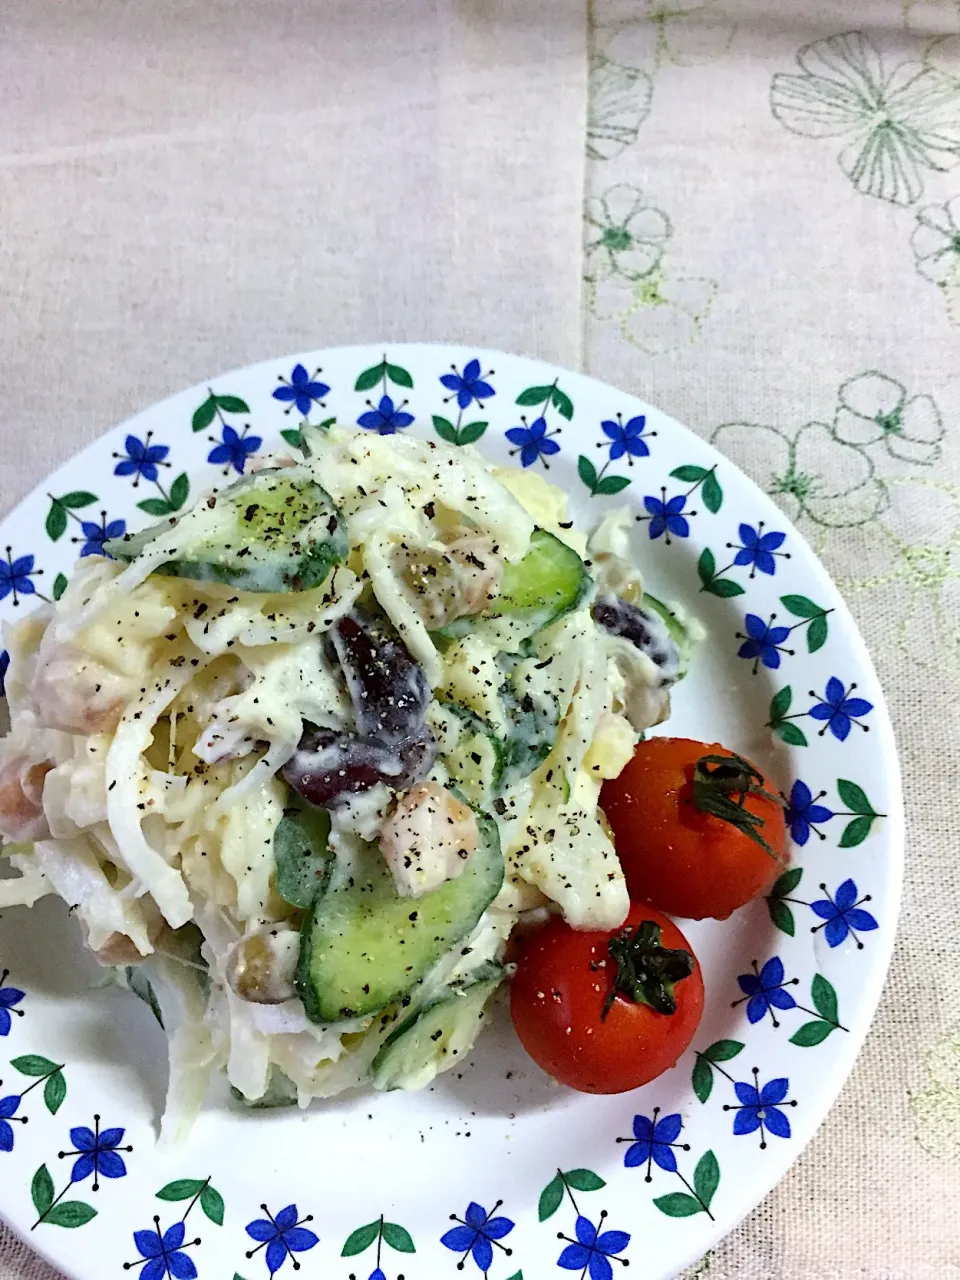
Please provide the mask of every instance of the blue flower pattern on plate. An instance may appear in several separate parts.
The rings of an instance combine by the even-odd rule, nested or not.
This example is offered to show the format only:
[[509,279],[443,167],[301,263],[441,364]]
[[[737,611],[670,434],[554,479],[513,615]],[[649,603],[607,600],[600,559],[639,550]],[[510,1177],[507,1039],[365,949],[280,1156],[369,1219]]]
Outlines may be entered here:
[[775,555],[785,540],[785,533],[772,531],[764,534],[762,523],[755,527],[745,523],[741,523],[738,530],[741,543],[734,560],[735,564],[741,566],[751,565],[751,578],[758,572],[768,575],[774,575],[776,567]]
[[5,1097],[0,1097],[0,1152],[9,1152],[13,1150],[14,1144],[14,1131],[11,1121],[15,1116],[21,1101],[21,1095],[10,1095]]
[[304,365],[298,363],[291,371],[289,382],[285,381],[272,392],[273,398],[288,405],[285,411],[289,413],[294,406],[303,418],[308,418],[314,403],[319,403],[330,390],[329,385],[316,379],[320,369],[311,377]]
[[252,1221],[244,1228],[251,1238],[260,1242],[258,1248],[247,1253],[250,1259],[266,1245],[266,1264],[271,1276],[281,1268],[288,1257],[294,1259],[295,1269],[300,1269],[294,1254],[310,1250],[319,1243],[319,1237],[301,1224],[312,1220],[312,1215],[299,1219],[296,1203],[282,1208],[275,1216],[271,1215],[266,1205],[261,1205],[262,1210],[268,1214],[267,1218]]
[[633,1122],[633,1131],[636,1141],[629,1146],[624,1156],[624,1167],[636,1167],[647,1165],[647,1181],[651,1180],[651,1162],[666,1172],[677,1173],[677,1163],[673,1148],[689,1149],[686,1145],[676,1143],[682,1128],[682,1117],[678,1112],[656,1119],[656,1112],[653,1119],[643,1115],[635,1115]]
[[96,555],[109,556],[104,544],[111,539],[123,537],[126,532],[126,522],[122,519],[108,521],[104,512],[99,523],[84,520],[81,524],[83,539],[74,539],[74,541],[82,541],[80,556]]
[[25,997],[24,991],[13,986],[4,985],[9,973],[8,969],[0,973],[0,1037],[8,1036],[12,1026],[11,1010],[15,1010],[19,1016],[23,1016],[22,1011],[14,1009]]
[[745,615],[746,636],[738,651],[739,657],[761,663],[769,669],[777,669],[781,662],[781,648],[790,633],[790,627],[775,626],[755,614],[749,613]]
[[71,1171],[71,1183],[79,1183],[94,1175],[93,1190],[98,1190],[99,1178],[118,1179],[127,1176],[126,1164],[117,1149],[124,1136],[125,1130],[117,1127],[99,1131],[99,1117],[95,1117],[95,1131],[85,1126],[72,1128],[69,1134],[76,1150],[62,1154],[78,1156]]
[[397,406],[390,395],[384,394],[380,399],[377,406],[362,414],[357,419],[358,425],[366,429],[375,431],[381,435],[393,434],[411,425],[415,416],[403,410],[402,406]]
[[144,441],[129,433],[125,440],[125,455],[113,455],[121,459],[114,468],[114,474],[118,476],[134,476],[134,487],[138,485],[141,477],[152,484],[158,480],[158,464],[163,463],[169,452],[169,446],[149,443],[149,437]]
[[124,1264],[125,1271],[136,1265],[142,1266],[139,1280],[166,1280],[171,1277],[175,1280],[196,1280],[197,1272],[194,1262],[184,1250],[201,1242],[197,1240],[185,1244],[186,1225],[181,1221],[172,1225],[161,1235],[159,1229],[159,1219],[155,1219],[157,1230],[142,1230],[134,1233],[134,1241],[143,1261],[135,1264]]
[[643,497],[644,506],[649,514],[648,537],[654,540],[666,534],[666,541],[670,542],[670,536],[678,538],[688,538],[690,531],[689,521],[682,513],[686,505],[687,495],[676,495],[668,500],[665,494],[659,499],[652,495],[647,495]]
[[234,428],[227,424],[223,424],[221,440],[210,452],[207,459],[211,464],[224,465],[227,469],[232,468],[243,475],[248,457],[262,446],[262,438],[255,435],[240,435]]
[[611,419],[601,421],[601,429],[611,442],[609,446],[609,459],[614,462],[627,454],[630,458],[649,457],[649,448],[643,436],[646,425],[646,415],[638,415],[629,419],[625,423]]
[[740,1106],[736,1107],[725,1105],[723,1109],[736,1111],[732,1132],[739,1137],[759,1131],[761,1135],[760,1148],[766,1149],[766,1131],[785,1140],[791,1138],[791,1126],[788,1118],[781,1108],[785,1105],[794,1106],[795,1102],[786,1100],[790,1081],[784,1077],[772,1079],[761,1087],[759,1083],[758,1070],[754,1068],[754,1082],[735,1082],[734,1087]]
[[494,1216],[501,1202],[497,1202],[489,1214],[485,1208],[475,1202],[470,1202],[462,1220],[454,1218],[460,1224],[446,1232],[441,1239],[441,1243],[452,1251],[464,1255],[457,1267],[462,1268],[467,1256],[471,1256],[481,1272],[486,1273],[492,1265],[494,1243],[503,1249],[499,1242],[513,1230],[515,1222],[504,1216]]
[[[878,929],[878,923],[871,913],[863,909],[861,903],[871,901],[870,894],[858,899],[857,884],[849,878],[840,884],[834,895],[810,903],[811,909],[826,923],[815,927],[814,932],[822,928],[830,948],[838,947],[849,935],[853,936],[859,950],[864,946],[857,934]],[[827,892],[826,885],[822,883],[821,890]]]
[[475,400],[479,406],[481,401],[491,398],[495,393],[494,388],[481,377],[481,365],[479,359],[473,358],[464,366],[462,374],[457,374],[455,367],[453,373],[441,375],[439,380],[444,387],[455,394],[459,409],[466,409]]
[[737,980],[741,990],[747,997],[747,1016],[751,1024],[757,1023],[770,1013],[775,1026],[778,1025],[773,1010],[787,1010],[796,1007],[796,1000],[785,988],[785,972],[783,964],[778,957],[773,957],[765,963],[758,973],[739,975]]
[[[833,811],[818,802],[824,794],[823,791],[815,798],[806,783],[798,778],[792,785],[789,799],[785,807],[784,817],[794,842],[801,846],[806,844],[812,831],[816,831],[817,826],[828,821],[835,816]],[[826,837],[817,832],[822,840]]]
[[548,434],[547,423],[543,416],[539,416],[527,425],[510,428],[505,434],[507,439],[519,449],[521,463],[524,468],[532,466],[537,460],[556,455],[560,450],[559,444]]
[[817,720],[826,722],[820,731],[821,735],[828,730],[841,742],[847,739],[853,723],[864,729],[868,727],[861,724],[861,719],[873,710],[873,704],[863,698],[851,696],[857,684],[851,683],[848,690],[837,677],[833,676],[827,682],[825,693],[809,711],[810,716]]
[[34,555],[26,555],[13,559],[9,546],[6,550],[6,560],[0,560],[0,601],[12,593],[16,604],[18,596],[32,595],[37,591],[31,577],[37,572]]
[[569,1243],[560,1255],[557,1265],[565,1269],[589,1274],[591,1280],[611,1280],[613,1273],[610,1259],[614,1258],[623,1264],[627,1260],[617,1257],[628,1245],[631,1237],[628,1233],[617,1230],[602,1231],[605,1214],[601,1213],[599,1225],[595,1226],[591,1220],[579,1214],[575,1226],[576,1240]]
[[5,697],[6,693],[5,686],[5,682],[10,660],[9,652],[5,649],[0,652],[0,697]]

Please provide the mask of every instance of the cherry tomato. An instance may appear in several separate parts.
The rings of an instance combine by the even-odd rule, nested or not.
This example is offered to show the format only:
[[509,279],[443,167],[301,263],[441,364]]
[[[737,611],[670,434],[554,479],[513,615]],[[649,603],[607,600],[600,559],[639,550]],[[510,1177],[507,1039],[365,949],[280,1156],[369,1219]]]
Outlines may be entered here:
[[511,1011],[515,1029],[526,1051],[553,1079],[585,1093],[620,1093],[642,1086],[675,1064],[696,1032],[703,1008],[703,983],[699,966],[683,934],[666,916],[646,905],[632,905],[624,925],[614,931],[576,931],[557,916],[521,940],[521,952],[511,989]]
[[612,830],[631,898],[646,901],[671,914],[689,918],[724,917],[770,887],[784,868],[786,843],[783,809],[763,775],[748,761],[718,745],[677,738],[656,737],[641,743],[620,776],[604,784],[600,802]]

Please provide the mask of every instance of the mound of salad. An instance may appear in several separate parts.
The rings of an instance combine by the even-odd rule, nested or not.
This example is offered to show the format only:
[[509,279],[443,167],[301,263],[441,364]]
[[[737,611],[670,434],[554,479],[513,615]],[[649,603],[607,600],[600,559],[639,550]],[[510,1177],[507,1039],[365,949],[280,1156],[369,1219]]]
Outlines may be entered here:
[[[609,514],[590,538],[571,525],[564,494],[538,475],[489,465],[472,449],[335,427],[302,431],[303,460],[280,457],[172,518],[81,560],[62,598],[6,627],[8,731],[0,743],[0,830],[14,875],[0,880],[0,906],[26,905],[52,893],[66,901],[96,959],[153,1007],[169,1038],[170,1073],[164,1132],[174,1140],[188,1131],[218,1070],[248,1104],[308,1103],[359,1086],[418,1089],[468,1055],[491,996],[520,960],[506,949],[518,923],[558,927],[587,942],[601,938],[610,998],[665,1016],[640,988],[651,979],[663,996],[694,971],[662,932],[676,927],[647,909],[636,914],[599,795],[631,762],[645,730],[663,720],[689,657],[690,631],[676,613],[648,595],[628,551],[628,512]],[[767,794],[755,780],[736,783],[706,765],[707,783],[746,813],[746,799]]]

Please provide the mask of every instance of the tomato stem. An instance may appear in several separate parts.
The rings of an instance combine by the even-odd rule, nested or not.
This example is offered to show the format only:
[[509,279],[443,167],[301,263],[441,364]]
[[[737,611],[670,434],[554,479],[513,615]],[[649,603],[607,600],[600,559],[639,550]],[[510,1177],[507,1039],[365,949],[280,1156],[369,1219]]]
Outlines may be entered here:
[[685,949],[669,949],[661,945],[661,927],[648,919],[640,923],[634,929],[626,928],[609,939],[608,950],[616,965],[616,972],[601,1015],[605,1019],[617,994],[637,1003],[647,1004],[657,1012],[667,1015],[675,1014],[677,1006],[674,990],[677,983],[692,974],[694,967],[693,955]]
[[777,858],[777,854],[761,833],[766,819],[744,807],[747,797],[751,795],[759,796],[780,805],[782,801],[763,787],[764,776],[750,763],[738,755],[721,755],[709,754],[701,757],[695,762],[692,785],[694,806],[699,810],[728,823],[759,845],[771,857]]

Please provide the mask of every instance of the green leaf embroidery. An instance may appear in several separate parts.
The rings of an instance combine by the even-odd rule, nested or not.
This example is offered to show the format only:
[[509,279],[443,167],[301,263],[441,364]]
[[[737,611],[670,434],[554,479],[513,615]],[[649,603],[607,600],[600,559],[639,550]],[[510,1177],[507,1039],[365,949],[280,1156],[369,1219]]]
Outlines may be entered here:
[[712,469],[705,478],[701,491],[704,504],[712,514],[716,514],[721,508],[723,499],[723,491]]
[[595,492],[597,481],[597,472],[595,467],[591,461],[584,455],[579,455],[577,467],[579,476],[582,481],[591,491],[591,493]]
[[708,1211],[720,1180],[720,1172],[718,1162],[712,1150],[707,1150],[697,1163],[694,1173],[694,1189],[705,1207]]
[[607,1184],[601,1177],[591,1170],[582,1168],[566,1172],[564,1178],[567,1184],[575,1190],[586,1192],[602,1189]]
[[552,403],[559,413],[563,417],[567,420],[572,420],[574,409],[573,404],[569,397],[557,387],[554,387],[552,394]]
[[671,477],[681,480],[682,482],[691,484],[700,482],[708,473],[706,468],[693,465],[683,465],[673,470],[669,473]]
[[776,732],[784,743],[791,746],[802,747],[806,747],[808,744],[807,738],[801,729],[795,723],[784,723],[776,727]]
[[713,552],[708,548],[704,548],[698,560],[697,571],[703,587],[706,589],[712,581],[715,575],[716,569],[716,561]]
[[789,905],[780,898],[768,897],[766,900],[772,923],[781,931],[791,937],[795,936],[795,925],[793,913]]
[[62,573],[58,573],[54,581],[52,589],[52,594],[54,601],[58,601],[63,594],[68,584],[68,578]]
[[693,1068],[691,1082],[695,1095],[701,1103],[706,1103],[712,1091],[714,1080],[713,1072],[709,1064],[701,1056],[697,1056]]
[[183,506],[187,499],[189,494],[189,481],[187,473],[182,473],[176,477],[171,486],[170,491],[170,501],[172,509],[179,509]]
[[57,1069],[47,1080],[44,1089],[44,1102],[51,1115],[56,1115],[66,1098],[67,1094],[67,1086],[62,1071]]
[[205,1180],[191,1179],[183,1179],[167,1183],[157,1194],[157,1198],[164,1201],[175,1202],[191,1199],[202,1191],[205,1185]]
[[741,1053],[745,1043],[730,1039],[722,1039],[713,1043],[704,1051],[703,1056],[713,1063],[730,1061]]
[[46,1223],[68,1229],[75,1229],[85,1225],[97,1216],[97,1210],[84,1202],[76,1201],[65,1201],[50,1210],[44,1219]]
[[676,1192],[654,1199],[653,1204],[665,1215],[676,1218],[692,1216],[702,1211],[702,1206],[696,1198],[688,1194]]
[[44,1057],[36,1055],[26,1055],[12,1060],[9,1064],[22,1074],[33,1077],[43,1077],[57,1070],[59,1065]]
[[382,1235],[385,1242],[396,1251],[404,1253],[415,1253],[416,1249],[412,1238],[409,1232],[398,1224],[384,1221],[382,1228]]
[[216,415],[217,403],[215,396],[210,395],[195,411],[192,417],[192,429],[195,434],[209,427]]
[[802,1024],[794,1034],[789,1038],[789,1042],[800,1047],[813,1047],[823,1042],[837,1028],[827,1021],[816,1020]]
[[736,580],[719,577],[712,580],[704,585],[704,590],[720,598],[731,598],[744,593],[744,589]]
[[243,1280],[245,1279],[238,1274],[240,1273],[235,1273],[233,1279],[234,1280]]
[[846,825],[838,843],[838,848],[850,848],[858,846],[868,837],[874,818],[869,816],[861,816],[855,818]]
[[346,1257],[354,1256],[364,1251],[378,1238],[382,1226],[379,1219],[355,1230],[347,1239],[342,1249],[341,1256]]
[[632,483],[628,477],[613,475],[608,475],[599,480],[594,489],[594,494],[605,496],[612,495],[620,492]]
[[208,1184],[200,1194],[200,1207],[209,1220],[219,1226],[223,1226],[225,1207],[222,1196],[214,1187]]
[[299,429],[288,428],[280,430],[280,434],[284,441],[293,448],[300,449],[302,445],[301,437]]
[[472,444],[482,437],[488,426],[488,422],[474,422],[463,426],[460,431],[458,443],[462,445]]
[[137,504],[138,508],[147,514],[156,517],[161,517],[169,514],[173,509],[169,502],[161,498],[154,497],[143,500]]
[[838,1023],[838,1004],[836,991],[830,982],[820,974],[815,974],[811,986],[811,995],[815,1010],[825,1019],[833,1023]]
[[34,1174],[31,1184],[31,1197],[35,1208],[41,1219],[49,1210],[55,1195],[53,1182],[45,1163]]
[[532,406],[544,404],[552,397],[554,386],[533,386],[522,391],[515,401],[518,406]]
[[780,598],[783,605],[789,612],[795,616],[808,619],[813,618],[824,611],[820,607],[804,595],[788,594]]
[[218,407],[224,411],[230,413],[235,413],[250,414],[250,409],[246,402],[242,399],[238,397],[230,395],[216,395],[215,400]]
[[457,444],[457,432],[453,423],[447,419],[439,415],[432,415],[432,422],[435,430],[441,439],[451,444]]
[[406,369],[400,366],[388,363],[385,367],[387,375],[390,381],[397,385],[408,389],[412,389],[414,385],[412,377]]
[[773,885],[770,896],[776,898],[786,897],[798,886],[803,874],[803,868],[795,867],[783,872]]
[[46,518],[45,525],[46,532],[51,541],[56,541],[65,533],[68,521],[66,511],[60,502],[54,500]]
[[844,779],[837,779],[837,791],[842,801],[852,814],[866,815],[872,817],[876,815],[864,790],[859,786],[851,781]]
[[562,1202],[564,1193],[564,1184],[558,1172],[541,1194],[538,1205],[538,1214],[540,1223],[548,1220],[559,1208]]
[[828,627],[826,615],[824,612],[813,619],[807,629],[806,638],[808,652],[812,654],[822,648],[828,638]]
[[71,509],[78,509],[91,505],[97,501],[96,495],[88,491],[72,491],[62,496],[58,501],[64,506]]
[[771,727],[776,728],[788,712],[792,702],[792,688],[788,685],[776,693],[770,704],[769,719],[768,723]]
[[508,1278],[508,1280],[523,1280],[523,1276],[522,1271],[517,1271],[514,1275]]
[[371,389],[384,377],[386,366],[386,362],[382,362],[377,365],[371,367],[363,371],[358,377],[355,383],[354,390],[358,392],[363,392]]

